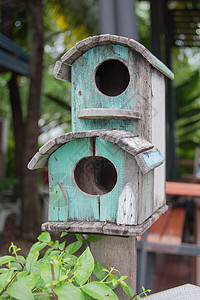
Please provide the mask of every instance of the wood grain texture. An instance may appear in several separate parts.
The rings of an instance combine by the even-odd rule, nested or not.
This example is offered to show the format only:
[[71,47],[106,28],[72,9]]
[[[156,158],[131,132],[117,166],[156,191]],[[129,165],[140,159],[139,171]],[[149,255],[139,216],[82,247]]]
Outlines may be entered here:
[[97,138],[96,139],[96,153],[97,155],[105,157],[107,159],[115,166],[117,174],[117,181],[115,186],[112,191],[108,193],[100,196],[100,221],[107,221],[116,222],[118,202],[118,199],[122,190],[124,186],[124,171],[125,173],[124,164],[125,154],[123,150],[121,148],[114,144],[104,140]]
[[[135,291],[136,285],[136,269],[137,271],[136,263],[137,259],[136,238],[134,237],[125,237],[107,236],[103,236],[98,242],[91,243],[91,250],[96,260],[102,263],[104,267],[110,270],[113,265],[121,273],[115,273],[121,276],[125,275],[128,276],[126,282],[130,284]],[[130,299],[123,290],[120,285],[115,291],[119,299]]]
[[[134,56],[129,52],[128,48],[120,45],[108,45],[104,46],[100,46],[93,48],[86,52],[78,59],[74,63],[72,67],[72,131],[83,130],[113,128],[134,131],[134,120],[93,120],[79,119],[77,115],[79,110],[80,111],[84,109],[95,108],[124,109],[134,110],[134,104],[135,100],[134,91]],[[130,74],[130,81],[128,87],[119,96],[107,96],[101,93],[96,86],[95,77],[96,69],[104,60],[117,59],[127,66]]]
[[78,112],[78,118],[81,119],[97,119],[97,120],[101,119],[124,120],[136,120],[140,119],[140,113],[133,110],[120,109],[100,108],[89,108],[87,109],[83,109],[79,111]]
[[145,174],[142,174],[142,172],[139,173],[139,180],[138,178],[139,184],[139,191],[140,197],[138,205],[138,212],[139,210],[138,217],[138,224],[140,224],[145,221],[144,220],[148,219],[155,210],[154,209],[153,197],[154,193],[153,174],[154,170],[151,170],[151,171]]
[[117,220],[117,224],[133,225],[137,225],[137,207],[136,209],[137,204],[135,195],[134,190],[131,184],[129,183],[127,183],[124,187],[119,197],[118,201]]
[[140,112],[141,114],[141,119],[137,122],[135,124],[135,133],[139,135],[141,137],[149,141],[152,141],[152,129],[151,125],[152,119],[152,114],[151,85],[152,67],[143,57],[137,53],[135,53],[135,110]]
[[180,245],[182,242],[183,231],[185,222],[186,212],[185,208],[181,207],[177,208],[174,208],[169,210],[156,221],[151,227],[148,234],[147,238],[148,242],[172,244]]
[[166,140],[166,136],[165,131],[166,133],[165,122],[165,83],[164,76],[157,71],[158,70],[153,70],[152,73],[152,125],[151,123],[152,129],[152,142],[160,151],[164,158],[163,164],[154,170],[154,210],[158,209],[162,205],[166,202],[165,187],[165,183],[166,179],[165,177],[166,169],[166,164],[165,160],[166,154],[166,145],[165,147]]
[[106,235],[121,236],[138,236],[143,234],[168,208],[166,204],[160,208],[160,209],[153,213],[151,217],[150,217],[140,225],[124,226],[108,222],[92,221],[81,221],[55,222],[54,221],[43,223],[41,227],[42,231],[55,232],[60,232],[83,233],[93,233]]
[[62,56],[61,60],[65,63],[71,65],[84,53],[95,47],[105,45],[105,46],[113,44],[117,44],[128,47],[129,48],[133,51],[137,52],[147,60],[149,64],[150,64],[171,79],[174,79],[174,76],[172,72],[161,62],[151,53],[142,45],[133,39],[126,38],[126,37],[108,34],[102,34],[104,35],[100,35],[89,37],[79,42],[67,52]]
[[145,174],[154,169],[155,168],[159,167],[164,161],[164,159],[160,152],[157,148],[153,148],[151,149],[146,151],[138,154],[135,157],[136,160],[143,174]]
[[71,68],[70,66],[63,63],[59,61],[57,61],[54,68],[54,76],[56,79],[60,79],[61,80],[70,82],[71,80]]
[[51,204],[53,207],[53,211],[54,219],[60,221],[67,221],[68,219],[68,196],[63,183],[56,183],[52,190],[50,194],[50,198],[49,200]]
[[[27,168],[34,169],[40,168],[46,166],[48,159],[51,155],[54,152],[61,146],[66,143],[76,139],[95,137],[100,137],[100,139],[117,144],[120,148],[124,150],[134,156],[138,155],[139,153],[148,152],[148,150],[153,149],[154,146],[146,140],[135,135],[131,131],[121,130],[111,130],[102,129],[98,130],[94,130],[71,132],[67,133],[51,140],[44,145],[39,150],[29,163]],[[140,167],[144,170],[143,163],[139,157],[138,159],[138,163]],[[149,167],[149,172],[151,169]],[[111,147],[112,150],[112,146]]]
[[[75,184],[73,180],[73,170],[77,162],[84,157],[89,155],[89,138],[79,139],[73,140],[65,144],[54,152],[50,157],[48,165],[49,178],[49,182],[50,196],[56,183],[61,183],[63,184],[68,195],[68,216],[69,220],[75,219],[86,220],[99,220],[99,214],[97,202],[95,196],[85,194],[80,191]],[[49,220],[58,220],[58,215],[55,206],[50,197],[49,212]]]

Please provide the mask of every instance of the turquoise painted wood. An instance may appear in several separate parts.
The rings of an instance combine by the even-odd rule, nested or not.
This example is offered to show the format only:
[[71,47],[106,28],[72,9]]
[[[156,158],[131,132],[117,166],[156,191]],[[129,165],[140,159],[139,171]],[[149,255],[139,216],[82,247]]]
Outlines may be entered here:
[[97,138],[96,141],[96,145],[97,155],[100,155],[106,158],[111,161],[114,165],[116,169],[117,173],[117,182],[113,190],[110,192],[100,197],[100,221],[104,221],[108,220],[114,222],[116,222],[117,214],[118,202],[119,196],[124,187],[125,161],[126,152],[120,148],[116,145],[110,142]]
[[[68,195],[69,216],[69,220],[99,220],[99,213],[96,198],[95,196],[91,196],[84,194],[77,189],[72,179],[72,174],[75,164],[82,158],[89,155],[89,138],[84,139],[80,139],[74,140],[65,144],[57,150],[50,156],[48,168],[49,170],[49,181],[50,195],[51,195],[57,182],[61,182],[64,186]],[[53,196],[50,198],[49,213],[49,221],[65,221],[65,211],[62,215],[62,220],[57,207]]]
[[56,185],[55,185],[50,195],[50,201],[52,204],[53,208],[53,212],[56,217],[58,221],[62,221],[65,220],[65,216],[66,212],[65,209],[66,205],[66,201],[64,197],[63,193],[60,188],[58,184]]
[[[129,130],[134,131],[134,120],[85,120],[76,118],[79,110],[87,108],[105,108],[128,109],[134,110],[135,106],[135,88],[134,84],[135,78],[134,74],[135,70],[135,59],[131,50],[127,47],[119,45],[113,45],[108,45],[95,47],[86,52],[72,64],[72,131],[82,130],[101,129],[111,128]],[[119,59],[128,67],[130,76],[130,81],[128,86],[124,92],[117,96],[112,97],[102,94],[96,87],[94,76],[95,70],[99,64],[108,59]]]
[[50,194],[49,217],[49,221],[65,221],[66,209],[66,200],[58,184],[59,183],[63,184],[68,196],[68,220],[95,220],[116,222],[118,203],[119,196],[124,186],[125,159],[126,155],[125,151],[112,143],[96,138],[96,155],[106,158],[115,166],[117,174],[117,181],[115,186],[111,192],[100,196],[100,216],[99,213],[99,209],[97,199],[97,195],[89,195],[83,192],[78,188],[73,179],[73,173],[74,167],[81,158],[89,156],[89,138],[81,139],[74,140],[65,144],[52,154],[49,160],[49,180]]

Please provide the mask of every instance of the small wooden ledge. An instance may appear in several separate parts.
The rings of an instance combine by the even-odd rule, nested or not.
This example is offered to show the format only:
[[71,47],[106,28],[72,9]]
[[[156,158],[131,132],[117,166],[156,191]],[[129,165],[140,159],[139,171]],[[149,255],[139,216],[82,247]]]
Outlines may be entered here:
[[91,234],[89,233],[105,235],[122,236],[138,236],[143,234],[159,217],[167,211],[168,207],[167,205],[163,205],[150,217],[140,225],[125,226],[121,225],[117,225],[113,223],[96,221],[76,221],[58,222],[52,221],[44,223],[41,227],[42,231],[55,232],[67,232],[76,233]]
[[137,120],[141,118],[140,113],[136,111],[132,110],[124,109],[118,109],[98,108],[90,108],[88,109],[83,109],[78,111],[78,118],[81,119],[106,119],[125,120]]

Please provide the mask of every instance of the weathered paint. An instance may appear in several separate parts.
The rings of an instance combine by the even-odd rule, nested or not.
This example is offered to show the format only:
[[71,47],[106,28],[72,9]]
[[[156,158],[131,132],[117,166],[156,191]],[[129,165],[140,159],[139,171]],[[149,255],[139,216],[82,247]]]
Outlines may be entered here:
[[[128,47],[117,45],[106,45],[93,48],[86,52],[73,63],[72,68],[72,131],[83,130],[113,128],[134,131],[134,120],[90,120],[78,119],[77,115],[80,110],[88,108],[102,108],[125,109],[130,109],[134,110],[135,104],[134,70],[135,66],[135,61],[133,53]],[[124,92],[117,96],[113,97],[107,96],[98,91],[94,82],[94,73],[97,66],[104,61],[109,59],[118,59],[124,63],[128,68],[130,76],[130,81],[128,86]]]
[[152,130],[152,143],[159,149],[162,154],[164,158],[164,163],[160,166],[154,170],[154,206],[153,210],[155,211],[161,207],[166,202],[165,187],[165,172],[166,174],[165,166],[166,168],[165,155],[166,150],[165,143],[166,143],[165,136],[166,129],[165,126],[165,84],[164,75],[157,70],[153,70],[152,73],[152,113],[151,111],[152,117],[152,124],[151,122]]
[[133,187],[132,186],[130,183],[127,183],[123,189],[121,194],[120,194],[118,202],[117,219],[117,224],[133,225],[137,225],[137,204]]
[[143,174],[140,172],[138,180],[139,182],[139,192],[138,211],[138,217],[137,224],[141,224],[148,218],[153,214],[154,210],[153,211],[154,205],[154,180],[153,173],[154,175],[154,170],[153,170],[148,173],[144,174]]
[[[69,206],[68,217],[69,220],[95,220],[116,222],[116,218],[118,203],[118,199],[124,185],[124,167],[125,151],[115,144],[96,138],[96,155],[104,157],[113,163],[117,172],[117,181],[115,186],[111,192],[100,196],[89,195],[80,191],[72,178],[73,169],[77,162],[84,157],[89,156],[89,138],[79,139],[66,143],[51,155],[49,161],[49,179],[50,195],[49,218],[50,221],[65,221],[65,217],[66,213],[65,208],[65,200],[62,191],[59,189],[58,182],[63,184],[68,196],[68,208]],[[100,218],[99,216],[98,197],[100,198]]]
[[64,221],[66,219],[65,217],[67,202],[66,204],[67,198],[66,200],[61,189],[59,185],[57,184],[56,184],[53,189],[50,195],[50,201],[53,207],[53,213],[56,217],[57,216],[58,221]]
[[155,60],[155,65],[156,63],[155,67],[164,74],[168,77],[173,80],[174,79],[174,75],[170,69],[162,62],[158,59],[156,57]]
[[113,163],[116,169],[117,173],[117,182],[113,190],[110,192],[100,197],[100,221],[109,221],[116,222],[117,211],[118,205],[118,199],[122,190],[124,186],[124,179],[125,167],[124,169],[125,161],[125,151],[120,148],[116,145],[110,142],[97,138],[96,141],[96,147],[97,155],[101,155],[101,156],[105,157]]
[[143,159],[146,164],[148,168],[152,168],[153,167],[160,164],[160,163],[164,162],[164,159],[160,151],[156,151],[154,152],[149,153],[145,154],[147,153],[142,154]]
[[[74,220],[78,219],[83,220],[98,220],[99,216],[97,203],[96,201],[96,197],[84,194],[77,189],[72,179],[72,174],[75,164],[82,158],[89,155],[89,137],[84,139],[80,139],[74,140],[65,144],[57,150],[50,156],[48,170],[49,168],[49,183],[50,195],[51,195],[54,187],[57,182],[61,182],[64,186],[68,195],[69,218]],[[58,210],[54,205],[52,197],[50,197],[49,214],[49,221],[57,221],[59,218]],[[65,217],[63,213],[61,221],[65,221]],[[63,206],[60,208],[64,210]]]

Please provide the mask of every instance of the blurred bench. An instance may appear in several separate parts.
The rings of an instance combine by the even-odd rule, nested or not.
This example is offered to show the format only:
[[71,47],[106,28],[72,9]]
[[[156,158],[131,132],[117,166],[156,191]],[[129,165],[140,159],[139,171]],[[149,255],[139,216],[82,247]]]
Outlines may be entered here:
[[[182,239],[186,215],[186,211],[184,207],[176,207],[170,209],[156,221],[144,235],[138,241],[139,259],[138,263],[139,267],[138,280],[138,287],[145,286],[150,287],[152,276],[154,271],[154,263],[152,253],[162,253],[169,254],[188,255],[195,256],[200,255],[200,236],[199,227],[196,226],[196,236],[198,236],[197,244],[182,243]],[[179,182],[166,182],[166,194],[174,195],[178,195],[200,197],[200,184],[187,183]],[[198,221],[200,226],[200,208]],[[198,272],[196,272],[196,277],[197,279]],[[199,273],[199,281],[200,279],[200,271]],[[199,267],[200,265],[200,259],[199,261]]]

